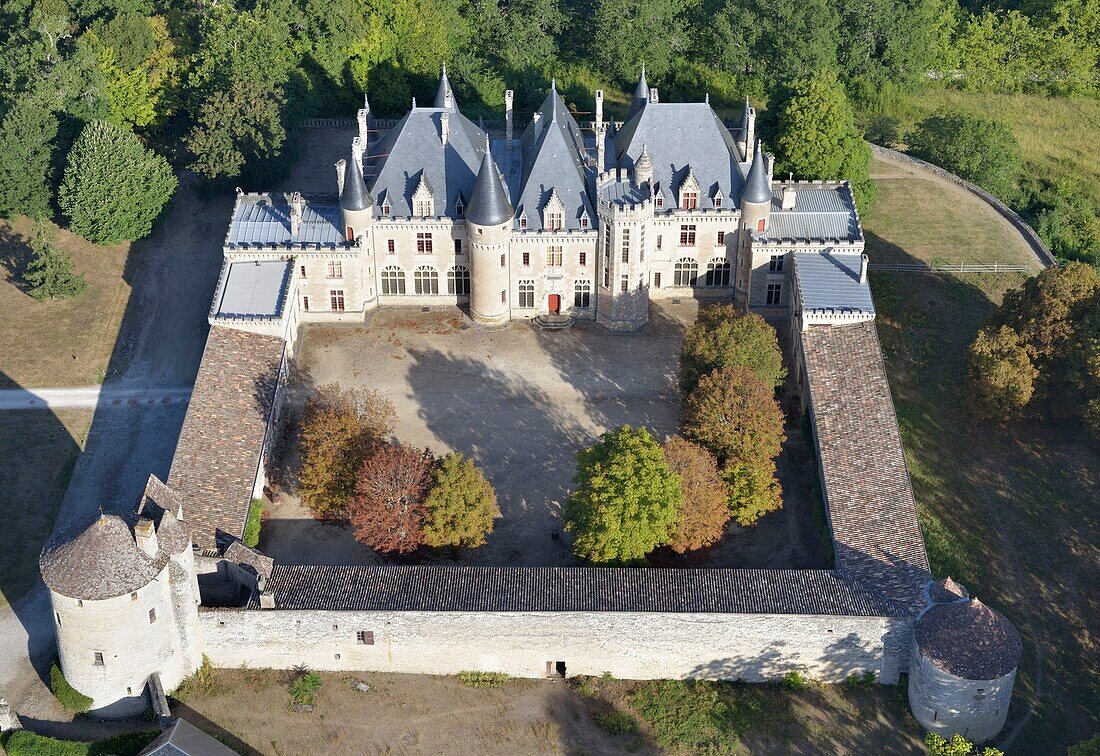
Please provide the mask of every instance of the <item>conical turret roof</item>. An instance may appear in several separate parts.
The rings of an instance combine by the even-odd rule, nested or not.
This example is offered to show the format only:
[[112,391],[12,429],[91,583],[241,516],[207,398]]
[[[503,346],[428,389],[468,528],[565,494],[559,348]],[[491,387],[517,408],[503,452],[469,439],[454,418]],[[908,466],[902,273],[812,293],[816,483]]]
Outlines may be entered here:
[[345,175],[344,186],[340,198],[340,205],[342,209],[353,211],[363,210],[373,205],[374,201],[366,186],[359,161],[353,155],[348,164]]
[[434,107],[439,108],[443,108],[447,107],[446,102],[447,93],[451,92],[451,109],[457,110],[457,102],[454,96],[446,71],[445,64],[442,68],[441,76],[434,102]]
[[773,197],[770,179],[766,168],[760,141],[756,141],[753,160],[742,191],[742,202],[757,204],[771,203]]
[[744,108],[739,126],[741,134],[741,139],[743,140],[747,139],[749,120],[749,115],[751,107],[748,97],[746,95]]
[[1022,641],[1018,632],[1009,620],[977,599],[973,598],[934,605],[921,614],[915,624],[915,639],[920,652],[938,668],[956,677],[971,680],[994,680],[1006,675],[1018,666],[1022,653]]
[[642,109],[649,100],[650,92],[646,78],[644,65],[643,64],[640,78],[636,87],[628,114],[626,121],[629,120],[638,112]]
[[486,138],[486,145],[484,155],[466,211],[466,220],[477,225],[488,226],[500,225],[513,217],[514,212],[502,183]]

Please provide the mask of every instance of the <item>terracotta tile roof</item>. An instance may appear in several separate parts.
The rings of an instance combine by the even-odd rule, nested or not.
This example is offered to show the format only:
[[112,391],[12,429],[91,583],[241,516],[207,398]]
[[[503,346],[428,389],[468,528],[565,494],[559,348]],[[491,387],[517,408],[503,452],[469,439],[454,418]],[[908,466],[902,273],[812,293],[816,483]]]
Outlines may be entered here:
[[[776,570],[558,567],[413,566],[301,566],[276,564],[264,592],[274,596],[276,609],[309,610],[408,611],[553,611],[727,613],[889,616],[890,606],[879,594],[831,570]],[[254,595],[248,608],[259,608],[258,598]]]
[[185,519],[191,524],[194,543],[200,548],[216,548],[218,531],[237,537],[242,536],[263,446],[267,419],[273,402],[284,344],[280,338],[213,326],[210,331],[174,457],[167,485],[184,498]]
[[957,601],[932,606],[916,620],[915,638],[920,652],[938,668],[955,676],[970,680],[996,680],[1017,668],[1022,654],[1022,640],[1017,630],[1004,616],[974,598],[967,601]]
[[886,596],[911,615],[922,608],[922,588],[930,578],[927,554],[917,518],[915,504],[875,323],[869,321],[853,324],[809,327],[801,336],[824,489],[838,568]]

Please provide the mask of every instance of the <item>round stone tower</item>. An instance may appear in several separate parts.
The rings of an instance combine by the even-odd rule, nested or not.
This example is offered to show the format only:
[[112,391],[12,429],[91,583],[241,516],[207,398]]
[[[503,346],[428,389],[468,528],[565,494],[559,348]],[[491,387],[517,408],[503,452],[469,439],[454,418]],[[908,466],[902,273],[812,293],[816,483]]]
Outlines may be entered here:
[[968,595],[963,587],[949,579],[927,583],[925,590],[927,605],[915,621],[914,644],[908,687],[911,710],[922,726],[947,738],[957,733],[974,742],[983,742],[995,736],[1005,723],[1022,649],[1021,636],[1005,617]]
[[486,139],[484,155],[465,215],[470,253],[471,279],[470,305],[471,315],[476,321],[487,324],[501,324],[510,319],[509,290],[510,286],[509,265],[509,251],[514,211],[509,201]]
[[182,520],[182,507],[172,505],[170,491],[156,480],[159,502],[147,493],[134,516],[102,514],[55,533],[46,544],[40,558],[41,573],[50,593],[61,670],[72,687],[93,699],[92,712],[105,717],[120,717],[143,713],[148,705],[143,695],[150,675],[158,672],[165,691],[171,691],[201,663],[201,646],[198,634],[198,586],[189,527]]
[[341,176],[340,197],[340,205],[346,240],[350,242],[366,237],[369,233],[373,216],[373,198],[367,189],[361,167],[361,151],[356,137],[351,159],[344,168],[338,164],[338,172]]
[[754,287],[752,281],[754,263],[752,249],[752,234],[767,230],[769,223],[773,197],[769,172],[760,143],[757,140],[749,171],[742,188],[741,199],[741,220],[738,237],[736,276],[736,293],[738,300],[747,303],[750,297],[750,287]]

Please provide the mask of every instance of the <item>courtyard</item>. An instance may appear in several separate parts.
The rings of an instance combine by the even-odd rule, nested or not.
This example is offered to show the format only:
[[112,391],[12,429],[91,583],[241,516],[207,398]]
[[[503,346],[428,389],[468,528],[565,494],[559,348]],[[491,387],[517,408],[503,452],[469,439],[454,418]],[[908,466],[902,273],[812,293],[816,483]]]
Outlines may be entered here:
[[[676,385],[677,361],[685,326],[693,321],[699,304],[687,301],[652,306],[650,325],[635,335],[615,335],[591,323],[578,323],[566,331],[544,332],[522,321],[493,332],[470,326],[456,308],[381,309],[370,314],[363,326],[308,326],[303,328],[288,400],[297,411],[313,387],[327,384],[378,389],[397,407],[396,441],[441,455],[454,450],[474,459],[494,486],[501,514],[485,546],[456,556],[462,563],[502,566],[573,566],[570,534],[563,531],[561,511],[575,471],[574,454],[604,432],[624,424],[646,427],[659,441],[677,432],[680,409]],[[729,523],[724,539],[713,548],[683,557],[658,552],[653,561],[659,565],[703,567],[816,568],[830,566],[813,509],[814,465],[801,429],[798,410],[788,413],[787,441],[778,464],[784,491],[784,509],[766,516],[750,530]],[[290,483],[277,488],[261,536],[260,549],[282,563],[363,564],[389,560],[355,541],[349,526],[317,522],[299,502]],[[453,561],[454,554],[418,553],[412,557],[416,562]],[[294,464],[292,451],[282,455],[291,471]],[[798,405],[787,397],[783,408]],[[279,479],[292,482],[293,473]]]

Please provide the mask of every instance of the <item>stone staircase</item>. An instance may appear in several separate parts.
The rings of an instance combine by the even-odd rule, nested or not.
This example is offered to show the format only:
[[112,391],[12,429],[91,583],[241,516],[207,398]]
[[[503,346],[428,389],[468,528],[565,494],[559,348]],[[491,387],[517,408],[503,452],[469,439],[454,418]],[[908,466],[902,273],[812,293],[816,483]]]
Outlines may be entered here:
[[540,315],[533,319],[534,325],[544,331],[559,331],[564,330],[570,327],[574,324],[574,317],[549,313]]

